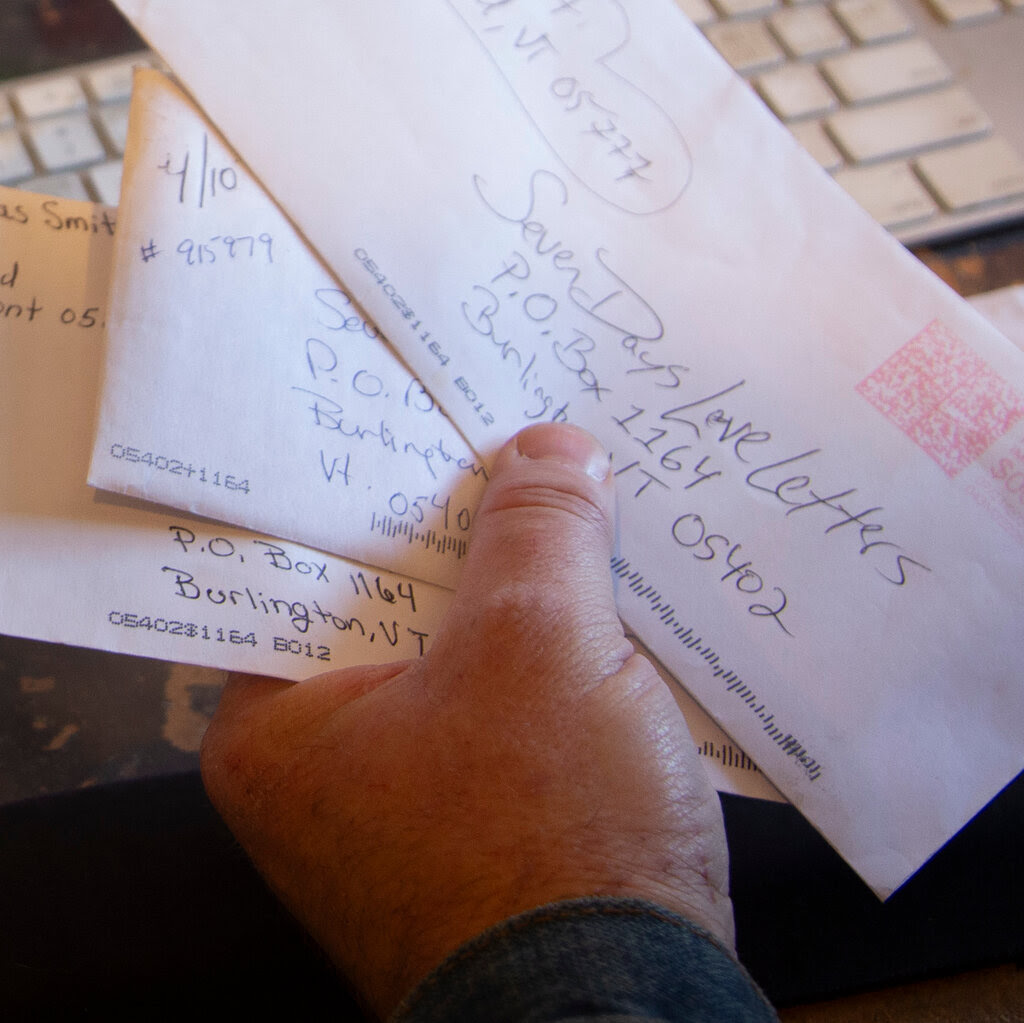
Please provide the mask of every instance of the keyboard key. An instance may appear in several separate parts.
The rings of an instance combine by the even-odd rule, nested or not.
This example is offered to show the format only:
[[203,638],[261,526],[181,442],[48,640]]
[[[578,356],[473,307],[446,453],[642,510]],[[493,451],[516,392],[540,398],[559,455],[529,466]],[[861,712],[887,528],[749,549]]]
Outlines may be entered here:
[[106,153],[87,115],[83,113],[46,118],[29,126],[29,138],[45,170],[51,172],[58,172],[89,163],[104,160]]
[[149,66],[141,57],[136,56],[116,63],[105,65],[87,74],[85,78],[87,87],[98,103],[120,102],[129,100],[131,95],[134,67]]
[[836,99],[813,64],[792,63],[763,74],[755,83],[758,91],[779,118],[785,121],[811,116],[820,116],[838,108]]
[[32,161],[16,129],[11,128],[0,130],[0,183],[13,183],[34,173],[35,169]]
[[822,61],[822,71],[843,100],[852,104],[899,96],[952,82],[952,72],[931,45],[921,38],[910,39],[861,49]]
[[1004,10],[998,0],[928,0],[929,5],[940,19],[949,24],[956,25],[963,25],[985,20],[1000,14]]
[[775,12],[770,16],[769,21],[772,30],[791,56],[797,59],[815,58],[847,49],[850,44],[847,36],[832,17],[827,8],[820,6],[791,7]]
[[72,172],[49,175],[30,179],[19,183],[19,188],[30,191],[63,198],[86,201],[91,201],[91,197],[88,193],[79,175]]
[[112,160],[89,169],[87,176],[98,201],[113,206],[119,205],[120,191],[123,164],[120,160]]
[[780,0],[713,0],[715,6],[724,17],[741,17],[766,12],[779,6]]
[[50,77],[18,87],[13,94],[22,113],[28,120],[57,114],[87,109],[87,98],[78,80],[72,74],[57,77]]
[[785,62],[783,53],[763,23],[755,21],[737,21],[708,25],[704,30],[706,36],[728,63],[738,72],[748,74],[767,69]]
[[844,164],[843,157],[832,141],[825,132],[820,121],[803,121],[789,125],[790,130],[801,146],[826,170],[830,172],[835,171]]
[[1005,140],[999,137],[991,137],[955,148],[922,156],[916,162],[917,170],[935,193],[946,209],[958,211],[1024,194],[1024,161]]
[[716,14],[708,0],[675,0],[677,6],[695,25],[702,26],[716,20]]
[[866,45],[906,36],[913,32],[913,27],[906,14],[895,0],[836,0],[833,6],[833,11],[840,22],[858,44]]
[[935,202],[907,164],[902,162],[841,169],[833,177],[874,219],[887,228],[902,226],[929,218],[939,212]]
[[119,155],[123,154],[127,139],[130,104],[126,102],[109,104],[101,107],[96,110],[97,119],[106,137],[111,149]]
[[827,130],[849,159],[854,163],[912,154],[940,145],[983,135],[990,131],[992,126],[986,114],[962,88],[955,87],[871,106],[841,110],[827,119]]

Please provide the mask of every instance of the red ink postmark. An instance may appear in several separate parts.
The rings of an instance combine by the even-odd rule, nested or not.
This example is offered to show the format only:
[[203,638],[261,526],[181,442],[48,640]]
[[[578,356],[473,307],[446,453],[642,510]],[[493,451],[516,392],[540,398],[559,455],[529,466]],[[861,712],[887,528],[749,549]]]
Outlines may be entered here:
[[915,442],[950,478],[957,476],[1024,418],[1024,398],[959,337],[936,319],[857,385],[856,390]]

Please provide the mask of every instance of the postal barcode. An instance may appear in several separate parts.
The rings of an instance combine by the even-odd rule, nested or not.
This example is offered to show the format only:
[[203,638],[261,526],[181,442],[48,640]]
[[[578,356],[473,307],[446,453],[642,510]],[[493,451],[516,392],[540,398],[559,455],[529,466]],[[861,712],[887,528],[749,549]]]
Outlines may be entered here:
[[743,751],[728,743],[722,744],[706,740],[698,746],[698,754],[709,759],[715,760],[725,767],[760,773],[756,764]]
[[613,573],[627,584],[628,588],[639,598],[646,601],[664,627],[669,629],[678,641],[698,655],[706,662],[714,677],[723,683],[727,691],[742,700],[761,722],[762,729],[783,752],[802,767],[811,781],[816,781],[821,776],[823,767],[792,733],[786,731],[776,723],[775,716],[736,672],[726,666],[717,651],[689,626],[679,620],[674,606],[668,602],[653,584],[648,583],[641,572],[633,568],[629,560],[617,556],[610,561]]
[[444,555],[453,553],[457,559],[463,558],[468,550],[468,541],[433,529],[419,529],[412,523],[396,519],[389,515],[378,516],[372,512],[371,517],[371,530],[391,539],[404,538],[409,545],[418,544],[425,550]]

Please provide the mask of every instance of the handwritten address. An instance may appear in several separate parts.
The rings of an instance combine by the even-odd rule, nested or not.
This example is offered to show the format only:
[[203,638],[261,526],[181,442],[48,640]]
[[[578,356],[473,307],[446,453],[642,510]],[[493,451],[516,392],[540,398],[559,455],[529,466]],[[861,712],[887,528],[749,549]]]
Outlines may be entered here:
[[630,45],[631,28],[625,8],[612,0],[567,0],[553,5],[532,0],[449,0],[504,78],[536,130],[574,176],[602,200],[623,211],[640,215],[658,213],[675,203],[688,186],[693,164],[683,134],[650,94],[639,84],[614,71],[615,55]]

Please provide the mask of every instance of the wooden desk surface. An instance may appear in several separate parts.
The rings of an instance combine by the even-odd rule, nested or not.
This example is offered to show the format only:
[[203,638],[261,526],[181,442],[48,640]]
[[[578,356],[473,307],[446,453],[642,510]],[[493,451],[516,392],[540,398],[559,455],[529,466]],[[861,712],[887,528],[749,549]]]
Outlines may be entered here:
[[1024,284],[1024,222],[1001,231],[963,241],[957,241],[939,246],[923,246],[912,250],[921,261],[963,297],[967,297],[1008,286]]
[[782,1023],[1021,1023],[1024,1019],[1024,968],[1013,964],[844,998],[829,1002],[791,1008],[780,1012]]

